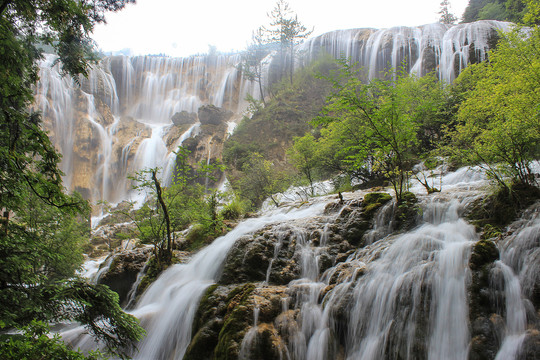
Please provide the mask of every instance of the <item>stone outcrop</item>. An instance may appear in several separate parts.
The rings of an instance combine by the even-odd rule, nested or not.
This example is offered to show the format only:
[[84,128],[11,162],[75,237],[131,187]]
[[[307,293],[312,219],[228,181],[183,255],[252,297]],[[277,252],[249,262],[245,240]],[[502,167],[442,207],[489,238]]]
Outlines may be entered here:
[[120,304],[126,305],[127,297],[131,289],[137,278],[137,276],[143,269],[151,254],[151,248],[147,247],[122,252],[114,255],[114,259],[112,261],[108,270],[99,278],[98,283],[103,284],[108,286],[119,295],[119,300]]
[[202,125],[218,125],[223,123],[229,120],[234,114],[230,111],[226,111],[220,108],[213,105],[207,105],[201,106],[198,110],[198,118]]
[[[293,221],[277,225],[269,225],[255,233],[238,239],[227,256],[222,275],[217,284],[210,286],[201,301],[195,319],[192,340],[186,354],[186,359],[235,359],[239,358],[278,359],[290,357],[295,346],[306,346],[295,337],[308,325],[310,301],[325,306],[332,319],[329,336],[337,345],[328,349],[327,358],[342,359],[350,334],[349,327],[351,304],[355,304],[354,285],[370,271],[365,259],[375,260],[393,241],[399,241],[402,232],[412,226],[418,216],[418,199],[406,194],[407,203],[401,210],[391,207],[390,196],[384,193],[370,193],[362,199],[328,203],[323,217],[300,223]],[[505,335],[505,295],[504,280],[497,262],[500,256],[499,248],[524,226],[517,222],[507,233],[490,238],[484,236],[472,246],[469,261],[468,303],[470,324],[470,359],[494,359]],[[412,350],[396,346],[396,357],[405,358],[411,354],[415,358],[424,358],[429,351],[431,303],[434,294],[433,283],[418,283],[420,298],[405,293],[394,306],[406,309],[415,309],[415,313],[398,313],[389,332],[391,338],[404,331],[412,331]],[[376,219],[387,209],[392,209],[394,219],[405,214],[414,218],[414,222],[404,219],[393,231],[399,234],[389,236],[375,247],[368,241]],[[540,332],[534,319],[538,317],[538,304],[530,304],[528,316],[531,320],[518,359],[534,359],[539,347]],[[317,259],[318,273],[309,277],[322,278],[319,282],[307,279],[305,254],[310,250]]]
[[193,124],[197,122],[197,114],[190,112],[184,111],[179,112],[175,113],[171,119],[174,125],[180,125]]

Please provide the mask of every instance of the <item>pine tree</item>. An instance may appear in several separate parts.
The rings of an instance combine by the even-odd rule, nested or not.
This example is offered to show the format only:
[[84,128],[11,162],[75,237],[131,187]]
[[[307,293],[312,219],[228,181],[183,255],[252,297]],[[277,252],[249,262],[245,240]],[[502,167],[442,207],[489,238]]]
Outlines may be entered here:
[[450,5],[448,0],[443,0],[440,4],[441,8],[439,12],[440,16],[439,22],[443,24],[454,24],[458,20],[456,16],[450,12]]
[[[288,3],[283,0],[278,0],[275,7],[269,15],[271,21],[270,28],[263,28],[270,43],[278,43],[280,47],[280,55],[282,75],[286,73],[287,68],[292,83],[292,76],[294,69],[294,47],[299,44],[311,34],[313,30],[309,30],[299,21],[297,16],[290,8]],[[286,64],[286,57],[289,56],[289,64]]]

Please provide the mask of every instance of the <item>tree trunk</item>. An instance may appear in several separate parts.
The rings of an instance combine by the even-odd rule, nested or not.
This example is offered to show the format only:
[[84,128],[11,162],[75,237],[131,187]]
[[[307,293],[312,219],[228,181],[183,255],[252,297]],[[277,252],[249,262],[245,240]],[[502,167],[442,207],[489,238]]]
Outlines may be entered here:
[[157,179],[156,170],[152,170],[151,175],[152,173],[152,179],[154,183],[156,189],[157,199],[163,211],[166,224],[167,240],[166,254],[164,259],[169,265],[172,258],[172,244],[171,233],[170,220],[167,207],[163,199],[162,194],[162,189],[159,180]]

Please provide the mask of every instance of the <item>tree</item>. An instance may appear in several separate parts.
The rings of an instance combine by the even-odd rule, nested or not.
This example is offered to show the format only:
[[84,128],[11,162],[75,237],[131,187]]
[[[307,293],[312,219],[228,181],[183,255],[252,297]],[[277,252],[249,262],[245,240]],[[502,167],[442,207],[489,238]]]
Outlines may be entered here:
[[503,188],[509,188],[508,180],[531,186],[537,184],[531,166],[531,161],[540,158],[540,38],[540,30],[536,27],[528,32],[517,29],[503,35],[498,47],[490,53],[490,62],[473,65],[461,74],[457,81],[469,81],[472,77],[474,85],[467,93],[458,113],[459,123],[455,131],[449,133],[454,142],[453,151],[459,157],[486,169],[487,173]]
[[311,133],[309,133],[302,137],[294,137],[294,145],[288,150],[287,154],[290,160],[293,164],[303,175],[307,180],[309,184],[312,197],[314,194],[314,183],[317,179],[317,165],[320,161],[318,157],[318,147],[314,137]]
[[253,153],[242,168],[244,175],[238,183],[238,188],[240,195],[248,199],[254,208],[259,208],[267,198],[271,199],[275,206],[280,206],[274,195],[285,190],[288,186],[288,182],[284,173],[276,170],[272,162],[265,160],[259,153]]
[[441,8],[439,12],[440,16],[439,22],[445,24],[453,24],[457,21],[457,17],[453,14],[450,11],[450,5],[448,0],[443,0],[440,4]]
[[525,0],[526,6],[525,13],[523,18],[523,22],[527,25],[531,26],[536,25],[536,26],[540,25],[540,1],[536,0]]
[[263,85],[263,72],[264,68],[263,59],[269,54],[268,45],[265,41],[263,28],[259,27],[252,35],[252,43],[248,46],[246,50],[242,55],[242,61],[240,64],[240,69],[247,80],[256,82],[258,85],[260,97],[263,105],[266,105],[264,96]]
[[387,179],[393,185],[398,202],[406,189],[410,172],[418,151],[420,130],[426,117],[435,112],[439,101],[433,94],[438,94],[439,85],[434,76],[419,79],[400,70],[396,72],[395,80],[376,79],[367,84],[360,80],[359,70],[355,70],[354,66],[342,59],[340,71],[327,78],[334,86],[334,91],[328,98],[321,116],[314,119],[313,124],[321,127],[319,141],[321,152],[330,149],[337,155],[340,167],[353,177],[362,181],[368,181],[378,178]]
[[275,7],[269,14],[271,21],[269,28],[263,27],[263,32],[267,35],[268,42],[280,44],[280,66],[282,73],[282,77],[285,74],[287,69],[286,58],[288,53],[289,59],[288,67],[290,80],[292,84],[292,77],[294,69],[294,47],[299,44],[312,33],[312,30],[308,30],[304,25],[300,23],[297,16],[290,8],[288,3],[284,0],[278,0]]
[[31,320],[77,320],[85,324],[92,333],[106,342],[110,349],[122,352],[120,348],[140,339],[142,332],[135,318],[122,312],[113,293],[108,288],[90,285],[77,280],[66,280],[75,277],[74,271],[80,264],[80,230],[78,225],[87,214],[88,203],[79,196],[65,194],[62,182],[62,174],[58,167],[60,157],[41,126],[40,115],[32,111],[33,91],[38,72],[37,60],[41,57],[40,48],[44,45],[52,46],[56,51],[64,73],[74,76],[85,75],[92,59],[90,34],[95,24],[104,22],[104,12],[122,9],[129,0],[60,0],[42,1],[2,0],[0,5],[0,207],[5,214],[0,235],[0,256],[2,268],[0,272],[0,325],[2,329],[28,325]]
[[188,164],[189,151],[181,146],[177,152],[175,173],[171,186],[163,188],[158,177],[160,168],[143,169],[130,178],[134,181],[134,189],[145,194],[145,202],[140,209],[134,210],[134,203],[126,210],[119,211],[134,221],[137,228],[137,237],[144,243],[154,245],[154,254],[159,269],[163,269],[171,264],[173,247],[176,232],[183,230],[190,224],[195,222],[204,223],[212,232],[217,228],[216,221],[215,206],[216,194],[209,198],[215,202],[205,200],[205,188],[196,182],[211,175],[214,170],[222,168],[219,164],[201,164],[196,170]]

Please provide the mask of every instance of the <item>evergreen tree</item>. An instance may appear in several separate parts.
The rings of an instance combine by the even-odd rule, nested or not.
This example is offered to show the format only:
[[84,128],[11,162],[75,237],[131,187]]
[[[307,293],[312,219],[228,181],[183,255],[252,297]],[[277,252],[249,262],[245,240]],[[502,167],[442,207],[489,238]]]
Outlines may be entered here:
[[[265,33],[269,42],[274,43],[278,43],[280,47],[280,61],[282,76],[287,73],[287,69],[292,84],[292,76],[294,69],[294,47],[299,44],[311,34],[313,30],[308,30],[303,24],[299,22],[297,15],[291,10],[288,3],[284,0],[278,0],[275,7],[269,15],[271,22],[269,28],[263,27]],[[286,61],[289,56],[289,62]]]
[[439,12],[440,16],[439,22],[445,24],[453,24],[457,21],[457,17],[453,14],[450,11],[450,5],[448,0],[443,0],[440,4],[441,8]]

